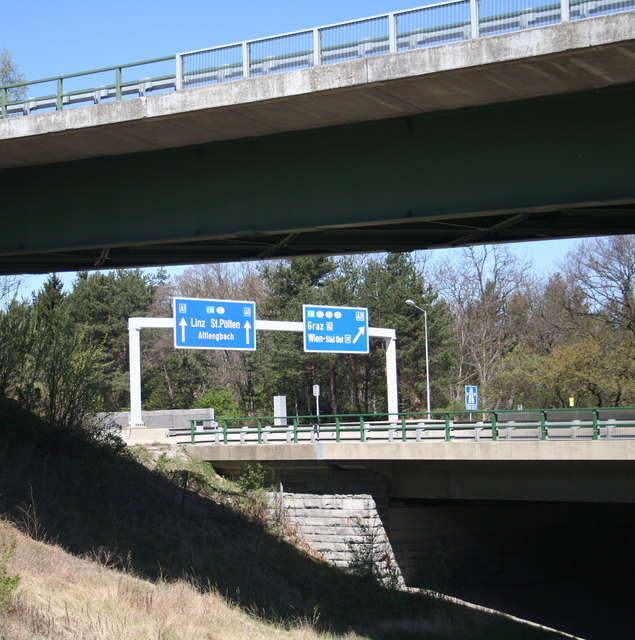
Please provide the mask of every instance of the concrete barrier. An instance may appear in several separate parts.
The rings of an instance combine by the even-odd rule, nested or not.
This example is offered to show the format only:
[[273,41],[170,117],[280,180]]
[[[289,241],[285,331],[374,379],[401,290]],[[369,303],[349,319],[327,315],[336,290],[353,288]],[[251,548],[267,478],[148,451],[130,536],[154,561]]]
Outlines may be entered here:
[[116,412],[98,415],[106,422],[113,425],[115,429],[119,428],[122,439],[129,445],[159,442],[175,444],[169,437],[170,429],[189,428],[191,420],[203,421],[214,419],[214,409],[208,408],[200,409],[187,409],[143,411],[142,415],[144,426],[130,426],[130,412]]

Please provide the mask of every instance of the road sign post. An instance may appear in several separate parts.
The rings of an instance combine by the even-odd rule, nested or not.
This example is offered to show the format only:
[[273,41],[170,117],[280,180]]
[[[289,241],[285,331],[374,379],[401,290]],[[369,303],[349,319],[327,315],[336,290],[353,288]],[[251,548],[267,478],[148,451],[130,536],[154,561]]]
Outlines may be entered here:
[[174,344],[176,348],[239,350],[256,350],[255,301],[234,301],[210,299],[174,298]]
[[352,353],[365,354],[369,353],[368,310],[364,308],[326,306],[315,305],[303,305],[304,343],[305,352],[330,353]]

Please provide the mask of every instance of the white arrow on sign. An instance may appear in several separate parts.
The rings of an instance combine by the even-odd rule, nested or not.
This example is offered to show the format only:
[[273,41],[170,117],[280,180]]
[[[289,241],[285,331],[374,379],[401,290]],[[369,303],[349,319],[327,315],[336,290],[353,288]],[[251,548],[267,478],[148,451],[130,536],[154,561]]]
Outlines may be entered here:
[[181,342],[185,342],[185,327],[187,326],[187,322],[183,317],[178,325],[181,327]]
[[352,342],[354,345],[363,334],[364,336],[365,331],[365,327],[363,326],[361,327],[360,327],[357,334],[353,340]]
[[250,333],[251,325],[248,320],[245,323],[244,327],[246,332],[246,344],[249,345],[250,343]]

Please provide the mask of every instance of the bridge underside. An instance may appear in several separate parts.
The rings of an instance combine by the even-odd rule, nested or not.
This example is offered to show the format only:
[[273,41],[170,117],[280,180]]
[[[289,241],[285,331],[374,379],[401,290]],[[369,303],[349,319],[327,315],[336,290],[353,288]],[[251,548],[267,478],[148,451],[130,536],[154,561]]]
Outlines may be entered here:
[[10,169],[0,172],[3,218],[0,242],[0,273],[31,273],[98,268],[166,265],[373,251],[410,250],[486,243],[611,234],[633,233],[635,217],[635,184],[633,170],[635,84],[589,92],[443,112],[123,156]]

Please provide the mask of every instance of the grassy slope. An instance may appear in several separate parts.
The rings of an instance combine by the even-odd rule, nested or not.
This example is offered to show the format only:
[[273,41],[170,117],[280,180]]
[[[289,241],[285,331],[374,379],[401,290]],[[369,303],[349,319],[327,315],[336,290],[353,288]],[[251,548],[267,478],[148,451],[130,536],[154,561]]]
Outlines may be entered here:
[[[111,454],[85,441],[50,430],[12,405],[0,405],[0,515],[37,539],[56,542],[50,547],[16,534],[6,522],[0,532],[2,548],[16,535],[20,541],[13,560],[21,577],[21,604],[13,615],[13,624],[31,625],[29,614],[46,618],[46,605],[54,618],[67,626],[64,636],[59,629],[51,634],[3,637],[74,637],[73,627],[79,624],[76,611],[93,620],[93,631],[77,629],[78,637],[174,638],[275,637],[289,633],[291,637],[316,637],[320,633],[369,638],[407,638],[526,639],[554,637],[549,634],[418,595],[388,591],[349,576],[301,550],[281,533],[268,529],[249,515],[244,498],[227,487],[213,486],[209,464],[189,469],[187,477],[181,472],[158,473],[131,457]],[[135,619],[153,620],[157,615],[185,611],[185,615],[199,630],[190,634],[183,623],[156,620],[150,633]],[[48,578],[40,566],[59,566],[64,578]],[[130,600],[141,607],[141,613],[123,614]],[[111,636],[100,634],[108,625],[119,630]],[[209,611],[230,622],[228,631]],[[71,599],[64,585],[77,585]],[[200,628],[214,628],[204,635]],[[99,595],[102,582],[106,593]]]

